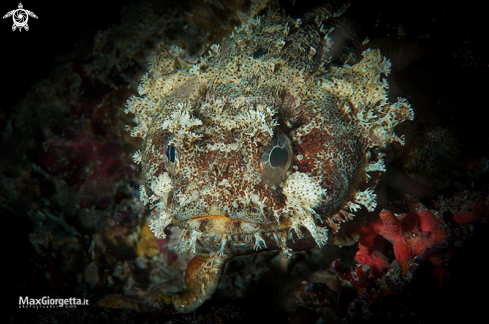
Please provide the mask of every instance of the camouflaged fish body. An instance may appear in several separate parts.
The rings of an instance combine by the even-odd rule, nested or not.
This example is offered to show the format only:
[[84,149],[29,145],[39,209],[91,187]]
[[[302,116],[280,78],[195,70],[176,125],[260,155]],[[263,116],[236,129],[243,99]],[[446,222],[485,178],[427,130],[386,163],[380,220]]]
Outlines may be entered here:
[[266,17],[258,17],[239,27],[219,45],[214,45],[194,66],[186,63],[179,48],[164,49],[151,60],[149,71],[142,79],[138,95],[128,99],[126,111],[136,115],[137,126],[130,129],[132,135],[145,138],[143,149],[135,153],[134,161],[142,164],[144,182],[140,190],[141,201],[151,207],[153,218],[150,227],[157,237],[165,237],[164,229],[172,223],[182,229],[181,252],[208,251],[210,256],[193,276],[186,291],[173,296],[174,306],[181,312],[191,312],[210,297],[217,287],[226,262],[233,257],[265,249],[281,249],[287,256],[293,249],[301,249],[300,240],[312,238],[319,248],[328,243],[328,236],[341,228],[341,224],[354,216],[354,212],[363,206],[371,212],[376,206],[375,183],[369,184],[370,173],[386,170],[379,149],[394,141],[403,142],[394,132],[394,126],[407,119],[413,119],[413,112],[406,100],[390,103],[387,97],[388,84],[385,77],[390,72],[390,62],[376,50],[366,50],[360,60],[339,66],[328,63],[334,50],[333,32],[343,11],[321,8],[299,20],[294,20],[272,10]]

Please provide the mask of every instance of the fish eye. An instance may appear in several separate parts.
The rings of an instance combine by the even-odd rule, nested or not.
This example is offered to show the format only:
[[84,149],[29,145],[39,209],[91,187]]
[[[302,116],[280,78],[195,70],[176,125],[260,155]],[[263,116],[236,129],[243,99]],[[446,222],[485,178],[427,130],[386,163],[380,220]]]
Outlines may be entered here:
[[282,168],[286,166],[288,158],[288,152],[282,148],[277,146],[273,148],[269,155],[269,163],[272,168]]
[[176,149],[174,145],[169,144],[166,149],[165,151],[166,163],[168,171],[174,176],[178,174],[180,167],[180,163],[178,150]]
[[176,151],[174,146],[173,145],[169,145],[167,148],[166,153],[168,160],[172,163],[176,162],[175,161],[176,155]]
[[281,180],[283,176],[289,169],[292,164],[293,156],[292,144],[287,135],[280,131],[278,131],[270,146],[263,155],[260,162],[260,166],[262,174],[262,178],[267,181],[272,182]]

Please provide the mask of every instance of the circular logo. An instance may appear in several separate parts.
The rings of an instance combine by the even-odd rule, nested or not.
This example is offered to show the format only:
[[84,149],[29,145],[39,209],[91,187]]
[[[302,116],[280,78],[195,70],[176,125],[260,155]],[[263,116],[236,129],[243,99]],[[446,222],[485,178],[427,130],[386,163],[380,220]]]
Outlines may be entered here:
[[14,23],[18,28],[22,28],[26,25],[28,20],[28,16],[25,10],[21,9],[17,9],[13,15],[13,19]]

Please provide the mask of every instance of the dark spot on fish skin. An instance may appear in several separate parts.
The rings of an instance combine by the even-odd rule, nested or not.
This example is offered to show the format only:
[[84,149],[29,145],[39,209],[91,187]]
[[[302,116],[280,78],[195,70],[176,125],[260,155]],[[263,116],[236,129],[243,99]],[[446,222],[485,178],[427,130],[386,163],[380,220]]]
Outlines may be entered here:
[[[207,227],[209,224],[209,219],[203,218],[205,219],[200,220],[199,231],[201,232],[205,232],[209,229]],[[209,228],[212,228],[212,225],[210,225]]]
[[233,220],[231,224],[232,228],[232,232],[235,233],[240,233],[241,231],[241,221],[239,220]]
[[254,52],[253,57],[255,59],[257,59],[264,55],[266,55],[268,53],[267,50],[261,47],[259,48]]

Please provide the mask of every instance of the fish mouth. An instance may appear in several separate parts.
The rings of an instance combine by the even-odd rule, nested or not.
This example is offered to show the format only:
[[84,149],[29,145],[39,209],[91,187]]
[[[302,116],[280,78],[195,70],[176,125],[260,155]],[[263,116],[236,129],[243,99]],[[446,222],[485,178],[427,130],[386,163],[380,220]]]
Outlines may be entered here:
[[[182,253],[190,252],[196,253],[198,240],[199,246],[207,251],[216,252],[221,255],[237,248],[238,254],[249,254],[252,250],[256,251],[270,249],[281,249],[286,253],[290,254],[290,250],[286,244],[287,239],[292,238],[291,232],[287,231],[291,226],[284,224],[272,224],[256,223],[220,215],[206,215],[202,216],[198,216],[185,220],[179,220],[172,223],[182,229],[182,235],[180,241],[179,248]],[[301,239],[302,235],[296,231],[297,236]]]
[[191,230],[199,232],[203,234],[214,234],[221,235],[225,234],[230,235],[252,235],[261,232],[268,232],[282,230],[287,227],[287,224],[272,224],[256,223],[228,217],[220,215],[206,215],[204,216],[197,216],[189,219],[174,221],[174,224],[183,229]]

